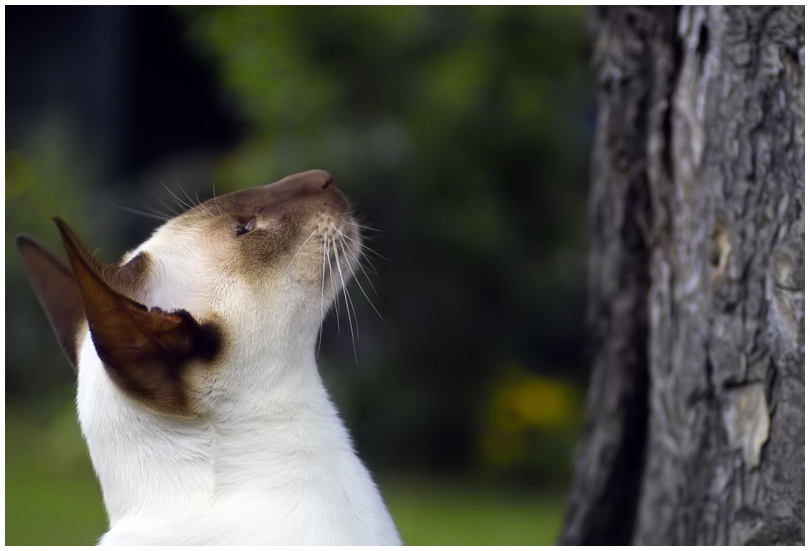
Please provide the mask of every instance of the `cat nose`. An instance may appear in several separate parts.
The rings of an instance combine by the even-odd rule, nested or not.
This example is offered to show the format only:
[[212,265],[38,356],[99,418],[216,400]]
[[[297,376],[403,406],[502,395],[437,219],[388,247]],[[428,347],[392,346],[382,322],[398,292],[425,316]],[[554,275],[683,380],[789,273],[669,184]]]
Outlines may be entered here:
[[345,198],[337,187],[331,174],[322,170],[311,170],[288,176],[280,181],[260,187],[238,193],[251,205],[250,209],[254,210],[259,207],[263,206],[267,207],[293,201],[305,200],[309,198],[316,200],[336,200],[340,202],[345,202]]
[[321,190],[326,190],[336,185],[332,176],[327,172],[323,170],[312,170],[292,175],[283,180],[293,181],[303,188],[313,192]]

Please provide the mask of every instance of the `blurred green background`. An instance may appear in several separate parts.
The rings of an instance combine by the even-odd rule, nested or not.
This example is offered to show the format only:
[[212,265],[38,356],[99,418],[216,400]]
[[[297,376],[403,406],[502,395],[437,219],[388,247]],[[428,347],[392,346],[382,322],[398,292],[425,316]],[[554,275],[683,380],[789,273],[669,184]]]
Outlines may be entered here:
[[25,231],[59,251],[52,215],[63,216],[108,261],[143,241],[159,223],[153,216],[182,208],[172,196],[201,198],[274,181],[293,173],[318,167],[330,171],[368,227],[370,278],[359,277],[370,303],[355,283],[351,291],[360,328],[356,342],[332,312],[324,326],[320,360],[322,375],[353,435],[359,453],[375,475],[406,544],[551,544],[560,526],[587,376],[584,323],[587,221],[587,167],[593,123],[585,8],[569,7],[6,7],[6,544],[91,544],[104,532],[106,521],[99,491],[73,410],[75,380],[21,271],[12,236]]

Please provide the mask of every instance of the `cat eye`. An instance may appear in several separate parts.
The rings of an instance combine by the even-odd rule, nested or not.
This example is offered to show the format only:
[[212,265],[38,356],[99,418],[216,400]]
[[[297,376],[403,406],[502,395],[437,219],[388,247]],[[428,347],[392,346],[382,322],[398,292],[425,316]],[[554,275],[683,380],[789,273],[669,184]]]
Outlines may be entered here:
[[236,235],[239,236],[243,235],[254,229],[255,225],[255,217],[251,217],[246,223],[242,224],[237,224],[236,231]]

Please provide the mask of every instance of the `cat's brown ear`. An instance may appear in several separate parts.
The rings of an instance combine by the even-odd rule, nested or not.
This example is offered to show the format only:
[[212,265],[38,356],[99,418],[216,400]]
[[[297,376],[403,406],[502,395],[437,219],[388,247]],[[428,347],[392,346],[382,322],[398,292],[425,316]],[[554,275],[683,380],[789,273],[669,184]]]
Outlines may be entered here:
[[208,325],[201,325],[186,311],[165,312],[157,308],[150,309],[113,289],[103,274],[106,270],[96,263],[68,225],[61,219],[55,217],[66,250],[96,350],[113,381],[130,396],[163,413],[186,416],[191,414],[188,392],[183,377],[188,362],[196,358],[210,359],[216,354],[219,343],[217,330]]
[[85,316],[79,289],[71,271],[59,260],[36,241],[24,235],[19,235],[14,239],[21,254],[25,271],[39,301],[45,311],[54,332],[74,371],[77,372],[78,358],[77,336]]

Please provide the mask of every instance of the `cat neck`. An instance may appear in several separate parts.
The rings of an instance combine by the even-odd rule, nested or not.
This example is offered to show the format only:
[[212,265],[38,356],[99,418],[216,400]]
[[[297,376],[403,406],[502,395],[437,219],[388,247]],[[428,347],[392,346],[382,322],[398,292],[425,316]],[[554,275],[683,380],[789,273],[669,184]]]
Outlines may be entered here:
[[[320,380],[312,348],[292,353],[289,339],[283,350],[265,350],[261,360],[217,373],[205,402],[211,412],[194,419],[172,418],[153,412],[121,393],[107,375],[88,337],[82,349],[78,399],[81,423],[101,485],[110,520],[110,530],[103,543],[273,543],[399,543],[396,530],[372,480],[352,449],[350,439]],[[253,385],[234,385],[234,377],[253,377]],[[254,355],[242,357],[242,361],[255,360]]]

